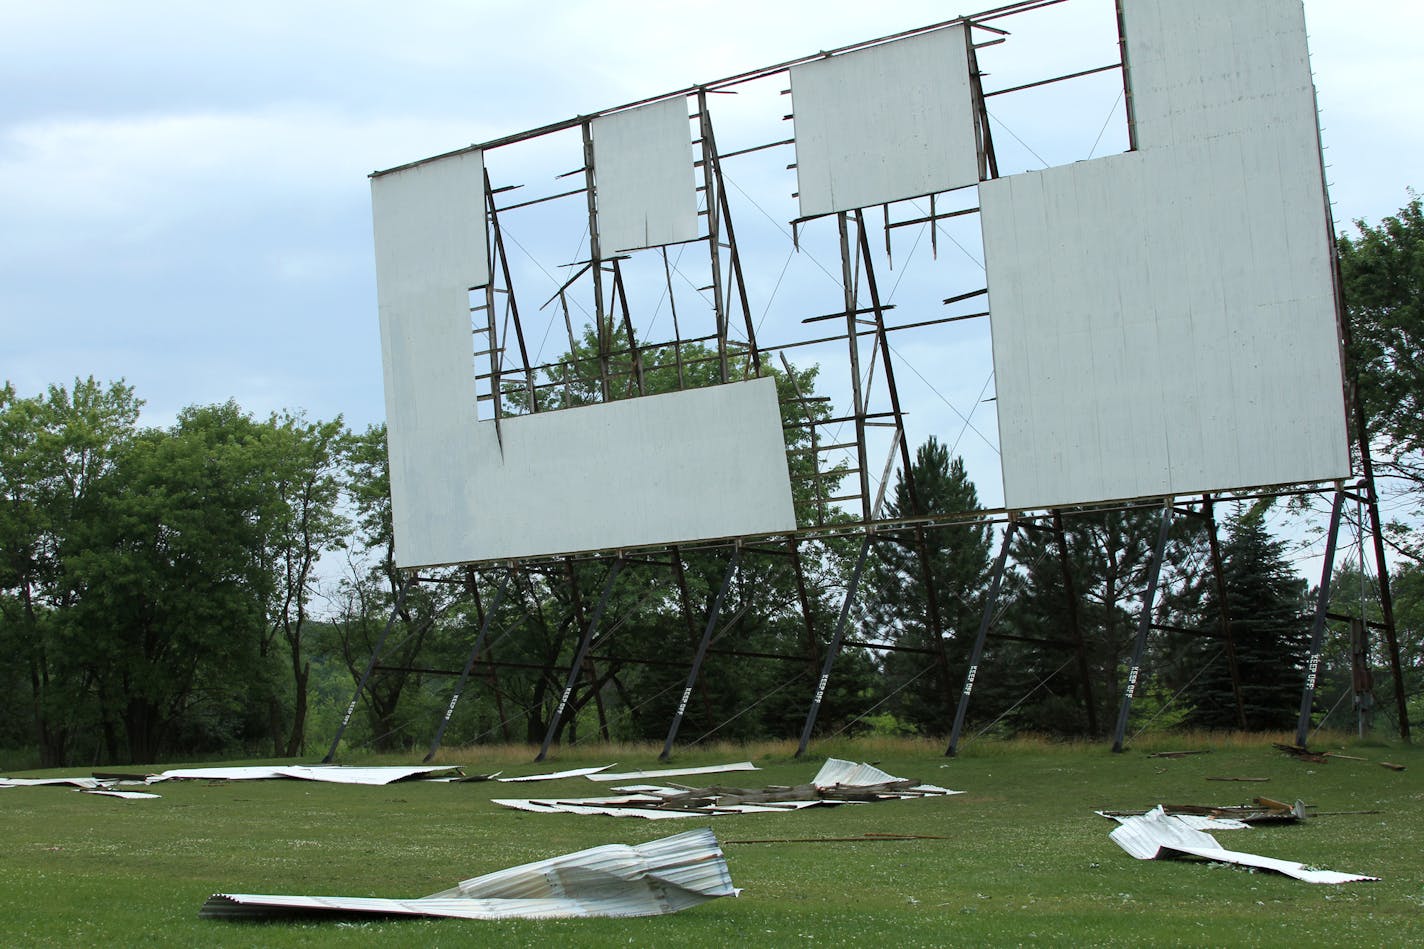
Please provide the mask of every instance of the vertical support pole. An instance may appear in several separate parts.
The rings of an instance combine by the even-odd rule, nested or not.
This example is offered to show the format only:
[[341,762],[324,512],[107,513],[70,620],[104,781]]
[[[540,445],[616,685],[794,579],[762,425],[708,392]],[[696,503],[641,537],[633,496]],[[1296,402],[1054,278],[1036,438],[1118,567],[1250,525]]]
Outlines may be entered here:
[[796,581],[798,598],[804,625],[808,677],[814,677],[816,673],[816,639],[814,618],[811,603],[806,584],[805,575],[799,551],[799,539],[792,535],[787,541]]
[[642,356],[637,343],[627,299],[618,259],[615,257],[612,262],[613,272],[613,293],[617,298],[624,328],[627,337],[631,360],[632,380],[639,396],[645,395]]
[[1357,736],[1363,739],[1372,728],[1373,696],[1373,677],[1370,664],[1369,631],[1367,620],[1363,618],[1359,618],[1351,620],[1352,681],[1357,721]]
[[805,414],[811,449],[814,494],[817,504],[817,526],[824,526],[826,511],[826,494],[823,484],[820,465],[821,452],[819,442],[818,427],[809,403],[801,390],[794,370],[784,352],[780,352],[779,357],[798,404]]
[[1128,38],[1126,34],[1122,0],[1115,1],[1123,84],[1125,111],[1127,120],[1129,151],[1136,151],[1138,147],[1135,119],[1135,108],[1132,88]]
[[873,534],[867,532],[849,584],[846,591],[838,621],[826,654],[811,706],[808,713],[795,757],[799,758],[806,751],[826,689],[833,664],[838,653],[851,608],[873,540]]
[[1092,688],[1090,664],[1087,655],[1087,648],[1079,617],[1077,597],[1061,510],[1055,508],[1052,512],[1053,528],[1059,555],[1060,567],[1064,585],[1066,611],[1075,643],[1081,682],[1083,688],[1089,733],[1095,737],[1098,733],[1098,728],[1095,699]]
[[1302,747],[1306,746],[1309,738],[1310,717],[1323,645],[1333,568],[1343,504],[1345,497],[1344,490],[1337,488],[1332,509],[1312,630],[1311,643],[1297,725],[1296,744]]
[[666,761],[669,757],[704,659],[719,621],[723,602],[733,579],[740,567],[742,549],[738,546],[735,550],[724,579],[710,609],[705,630],[697,648],[689,675],[667,735],[659,760]]
[[682,344],[676,307],[674,287],[671,280],[670,269],[666,246],[660,247],[665,276],[666,291],[674,332],[674,339],[673,343],[675,364],[677,368],[678,390],[685,388],[684,371],[681,349]]
[[1218,533],[1218,526],[1214,516],[1214,505],[1210,494],[1205,494],[1204,499],[1205,514],[1208,522],[1208,537],[1216,590],[1234,698],[1237,710],[1238,727],[1244,731],[1248,726],[1246,718],[1239,666],[1234,639]]
[[611,326],[606,318],[603,285],[603,272],[598,225],[597,203],[591,121],[585,120],[581,126],[585,165],[584,169],[587,201],[591,271],[595,298],[595,315],[599,356],[599,366],[602,401],[611,401],[610,363],[611,337]]
[[1010,520],[1006,528],[1000,551],[994,565],[979,628],[972,648],[965,680],[957,706],[949,743],[946,750],[946,756],[957,755],[957,748],[978,668],[997,602],[1012,540],[1016,527],[1015,521]]
[[[973,24],[967,23],[964,28],[971,94],[975,117],[976,146],[979,160],[979,174],[981,181],[998,177],[998,170],[987,106],[982,87],[982,74],[977,59],[977,52],[973,39]],[[931,228],[937,226],[932,214]]]
[[411,579],[401,585],[397,593],[390,616],[377,641],[367,665],[357,685],[355,692],[346,709],[327,753],[321,763],[330,764],[333,760],[340,742],[353,715],[362,693],[365,689],[376,665],[386,640],[402,609],[409,589],[418,581]]
[[576,654],[571,664],[567,682],[551,719],[536,762],[543,762],[560,726],[585,660],[618,574],[623,566],[623,560],[620,556],[611,566],[600,599],[582,637]]
[[847,334],[857,452],[857,464],[863,519],[866,524],[871,521],[871,504],[865,440],[865,417],[864,398],[861,387],[859,351],[858,347],[859,327],[857,316],[858,296],[853,271],[853,255],[857,253],[859,244],[853,249],[849,236],[847,211],[837,212],[847,327]]
[[[1343,298],[1343,280],[1338,252],[1332,256],[1332,273],[1335,290],[1337,318],[1342,346],[1342,356],[1348,368],[1347,401],[1350,405],[1356,444],[1360,453],[1362,475],[1370,519],[1381,613],[1395,693],[1400,738],[1407,743],[1411,741],[1408,709],[1394,613],[1391,586],[1386,558],[1367,420],[1360,392],[1359,371],[1350,361],[1353,345],[1353,330]],[[1328,236],[1333,242],[1335,231],[1328,199],[1324,206],[1330,225]],[[1364,572],[1362,543],[1360,572]],[[1321,152],[1322,177],[1325,171]]]
[[720,203],[718,195],[720,181],[716,168],[715,144],[711,126],[706,89],[697,89],[697,100],[703,175],[704,196],[707,212],[709,254],[711,267],[714,313],[717,330],[717,341],[721,383],[729,382],[730,376],[727,346],[728,326],[721,262]]
[[742,310],[747,338],[752,375],[759,377],[761,373],[761,359],[751,312],[726,190],[724,185],[711,119],[704,111],[701,127],[703,131],[705,147],[703,154],[705,163],[710,160],[716,183],[716,195],[721,214],[721,226],[725,226],[726,242],[729,252],[729,281],[735,280],[739,304]]
[[534,371],[530,363],[507,256],[504,245],[488,169],[484,170],[484,179],[489,220],[493,234],[493,252],[499,263],[508,299],[508,311],[513,323],[516,338],[524,370],[530,412],[538,412],[538,406]]
[[1172,518],[1172,502],[1170,497],[1165,499],[1158,539],[1149,568],[1148,583],[1144,595],[1142,611],[1114,735],[1113,753],[1122,753],[1124,736],[1140,672],[1147,639],[1151,628],[1157,588]]
[[506,593],[509,578],[505,577],[496,589],[495,597],[484,613],[476,639],[440,721],[428,752],[423,759],[423,763],[429,763],[438,751],[445,732],[461,697],[477,658],[486,641],[489,629]]

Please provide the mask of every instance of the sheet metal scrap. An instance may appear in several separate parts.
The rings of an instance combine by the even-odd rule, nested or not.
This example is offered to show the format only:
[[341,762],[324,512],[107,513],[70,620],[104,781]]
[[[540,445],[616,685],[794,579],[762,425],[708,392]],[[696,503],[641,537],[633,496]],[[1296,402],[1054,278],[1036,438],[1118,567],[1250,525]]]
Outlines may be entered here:
[[[1227,806],[1181,805],[1159,805],[1158,809],[1171,816],[1204,818],[1216,821],[1235,821],[1246,825],[1280,823],[1293,823],[1307,819],[1307,806],[1298,799],[1293,805],[1263,797],[1255,797],[1252,804]],[[1102,810],[1095,813],[1117,820],[1145,815],[1142,811]],[[1223,825],[1219,829],[1229,829]]]
[[1168,859],[1180,856],[1196,856],[1210,861],[1270,870],[1310,883],[1329,884],[1379,880],[1375,877],[1310,868],[1300,863],[1223,849],[1211,835],[1192,828],[1180,818],[1167,814],[1159,807],[1145,815],[1125,819],[1110,835],[1111,839],[1132,856],[1140,860]]
[[760,769],[749,760],[730,764],[699,767],[644,770],[616,773],[591,773],[587,775],[590,780],[600,782],[612,782],[648,778],[717,773],[735,771],[754,771]]
[[235,767],[216,767],[173,769],[147,778],[149,784],[170,780],[253,780],[294,779],[320,782],[378,786],[416,778],[430,778],[441,775],[463,775],[461,768],[444,766],[404,767],[400,766],[372,767],[329,766]]
[[156,799],[161,795],[145,792],[116,790],[115,786],[121,782],[115,780],[83,776],[30,779],[0,777],[0,788],[53,786],[64,787],[87,794],[128,799]]
[[87,789],[91,790],[107,787],[108,783],[95,778],[77,776],[75,777],[36,778],[35,779],[0,777],[0,788],[54,786],[65,786],[83,790]]
[[614,789],[625,793],[609,797],[527,799],[496,799],[491,803],[537,813],[568,813],[661,819],[741,813],[766,813],[814,807],[949,795],[962,793],[894,776],[873,767],[830,758],[810,784],[795,786],[772,786],[756,789],[721,786],[695,788],[640,785]]
[[723,854],[712,831],[704,828],[634,846],[607,845],[499,871],[461,882],[454,887],[416,900],[235,894],[215,894],[200,908],[199,917],[221,919],[281,919],[326,914],[400,915],[494,920],[511,918],[636,917],[673,913],[719,897],[736,895]]

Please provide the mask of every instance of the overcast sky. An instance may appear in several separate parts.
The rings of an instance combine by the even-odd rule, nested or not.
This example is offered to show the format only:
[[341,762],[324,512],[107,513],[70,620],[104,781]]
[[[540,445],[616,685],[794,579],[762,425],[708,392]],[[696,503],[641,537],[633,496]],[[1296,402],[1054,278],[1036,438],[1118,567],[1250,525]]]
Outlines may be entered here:
[[[257,415],[288,407],[362,427],[383,417],[367,173],[461,146],[950,17],[963,10],[921,0],[878,4],[840,0],[725,0],[716,4],[630,0],[549,0],[539,5],[497,0],[389,3],[360,0],[250,0],[242,2],[0,2],[0,364],[0,376],[28,395],[81,376],[128,380],[147,403],[145,421],[166,425],[181,406],[234,399]],[[1394,213],[1420,185],[1424,136],[1423,5],[1415,0],[1306,0],[1337,225]],[[1079,41],[1111,15],[1111,0],[1074,0],[1030,57],[1039,77],[1060,57],[1065,69],[1102,64]],[[922,413],[922,428],[955,430],[989,379],[978,365],[951,392],[947,371],[939,388],[955,409]],[[1028,140],[1000,146],[1054,158],[1054,111],[1013,121]],[[915,373],[941,379],[935,353],[905,352]],[[1014,81],[1009,67],[998,67],[991,88]],[[992,416],[981,449],[993,438]]]

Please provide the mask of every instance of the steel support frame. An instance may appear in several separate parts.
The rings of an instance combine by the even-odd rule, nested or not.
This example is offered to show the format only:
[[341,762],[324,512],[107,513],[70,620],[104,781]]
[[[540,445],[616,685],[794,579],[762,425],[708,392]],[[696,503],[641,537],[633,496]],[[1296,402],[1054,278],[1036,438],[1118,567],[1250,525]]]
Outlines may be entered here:
[[484,609],[478,634],[449,701],[445,707],[428,751],[423,759],[423,763],[429,763],[439,750],[443,737],[467,683],[478,656],[486,641],[491,624],[502,603],[511,580],[507,575],[498,585],[492,602]]
[[322,764],[329,764],[333,762],[341,740],[350,722],[361,696],[364,691],[375,668],[387,638],[401,613],[409,590],[419,582],[416,578],[409,578],[399,585],[390,615],[379,637],[366,667],[346,708],[328,751],[322,760]]
[[742,552],[739,545],[734,552],[723,580],[710,608],[704,632],[697,647],[685,686],[682,692],[662,750],[658,759],[664,761],[669,759],[704,660],[719,622],[723,603],[733,580],[740,570]]
[[834,662],[838,654],[850,613],[870,550],[874,541],[874,534],[866,533],[852,575],[845,592],[839,617],[825,656],[822,668],[794,757],[800,758],[807,749],[813,732]]
[[584,668],[584,663],[616,580],[624,562],[620,556],[611,563],[598,605],[584,630],[575,656],[570,668],[568,679],[550,721],[539,752],[534,761],[542,762],[546,757],[552,743],[560,728],[579,676]]
[[1143,596],[1142,612],[1131,658],[1114,734],[1112,753],[1122,753],[1124,749],[1124,736],[1137,686],[1156,601],[1156,593],[1171,525],[1173,510],[1172,500],[1169,496],[1164,502],[1158,537],[1149,568],[1147,586]]
[[1315,613],[1312,628],[1310,651],[1308,656],[1296,731],[1296,744],[1304,748],[1308,743],[1310,720],[1319,668],[1322,656],[1334,562],[1345,492],[1338,489],[1333,501]]
[[987,636],[996,607],[1011,545],[1017,525],[1011,520],[1006,527],[1000,550],[993,568],[979,627],[970,655],[965,680],[957,704],[950,738],[945,754],[952,757],[957,754],[959,742]]

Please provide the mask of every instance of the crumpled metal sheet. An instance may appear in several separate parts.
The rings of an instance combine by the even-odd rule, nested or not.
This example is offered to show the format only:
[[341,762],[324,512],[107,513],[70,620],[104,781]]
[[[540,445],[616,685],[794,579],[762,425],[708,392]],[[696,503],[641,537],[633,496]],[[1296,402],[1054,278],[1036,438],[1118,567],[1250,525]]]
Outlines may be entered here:
[[760,769],[749,760],[730,764],[687,768],[674,768],[654,770],[642,770],[618,773],[600,773],[587,775],[590,780],[601,782],[608,782],[648,778],[718,773],[740,771],[755,771]]
[[[1229,818],[1222,818],[1193,814],[1171,814],[1192,830],[1207,832],[1229,830],[1252,830],[1252,825],[1240,820]],[[1103,811],[1095,811],[1096,814],[1122,824],[1146,815]]]
[[401,766],[355,767],[331,765],[327,766],[285,766],[217,767],[173,769],[148,778],[149,783],[171,780],[249,780],[294,779],[331,783],[366,785],[382,785],[418,777],[430,777],[451,772],[460,773],[459,769],[448,766],[425,766],[409,767]]
[[41,778],[35,779],[11,778],[0,777],[0,788],[53,786],[58,787],[66,787],[81,793],[129,799],[155,799],[161,796],[150,792],[116,790],[115,785],[121,782],[99,778],[78,776],[74,777]]
[[499,777],[494,779],[504,783],[519,782],[528,782],[554,780],[572,777],[589,776],[605,771],[614,766],[610,765],[570,769],[562,771],[511,777]]
[[1166,814],[1159,806],[1144,816],[1125,819],[1110,835],[1111,839],[1132,856],[1141,860],[1168,859],[1178,855],[1192,855],[1211,861],[1270,870],[1310,883],[1323,884],[1337,884],[1349,882],[1376,881],[1376,877],[1310,868],[1300,863],[1223,849],[1215,839],[1208,834],[1192,828],[1178,817]]
[[0,777],[0,788],[21,787],[56,786],[69,786],[81,789],[96,789],[108,786],[108,782],[104,782],[91,777],[75,777],[36,778],[32,779]]
[[719,897],[736,895],[723,854],[711,830],[704,828],[634,846],[607,845],[515,867],[467,880],[449,889],[416,900],[236,894],[213,894],[199,911],[202,918],[249,919],[284,918],[324,913],[427,916],[475,919],[603,917],[638,917],[676,912]]
[[776,786],[760,789],[745,789],[725,787],[694,788],[641,785],[613,788],[622,795],[594,797],[527,799],[493,799],[494,804],[535,813],[565,813],[658,819],[713,816],[742,813],[771,813],[823,806],[838,806],[963,793],[896,777],[871,766],[831,758],[821,769],[813,783],[796,787]]
[[855,787],[876,785],[905,780],[866,763],[857,763],[841,759],[828,758],[811,782],[818,788],[839,787]]

